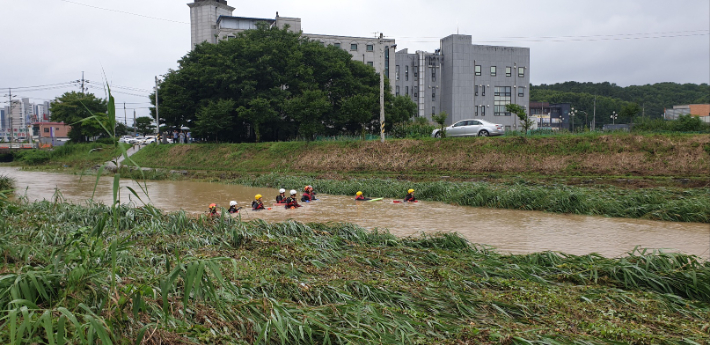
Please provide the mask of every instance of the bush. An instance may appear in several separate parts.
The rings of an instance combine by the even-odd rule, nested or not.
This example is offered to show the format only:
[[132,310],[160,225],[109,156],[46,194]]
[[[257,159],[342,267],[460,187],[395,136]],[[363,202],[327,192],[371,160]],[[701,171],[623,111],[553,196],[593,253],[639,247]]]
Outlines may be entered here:
[[392,137],[400,139],[417,139],[426,138],[430,137],[436,126],[430,125],[424,118],[424,122],[420,120],[408,123],[395,125],[390,133]]
[[18,153],[16,159],[19,161],[24,162],[30,165],[37,165],[46,163],[50,161],[51,157],[51,153],[49,151],[45,151],[36,149],[34,150],[25,151]]
[[698,116],[685,115],[681,115],[678,120],[653,119],[643,118],[640,119],[634,124],[633,131],[656,132],[710,132],[710,124],[703,123]]

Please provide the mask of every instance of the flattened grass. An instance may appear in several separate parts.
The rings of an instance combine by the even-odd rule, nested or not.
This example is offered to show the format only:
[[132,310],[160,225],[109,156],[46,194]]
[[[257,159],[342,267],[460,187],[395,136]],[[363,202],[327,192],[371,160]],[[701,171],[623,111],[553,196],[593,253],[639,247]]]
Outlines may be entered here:
[[[638,250],[619,260],[592,255],[574,256],[550,252],[526,255],[500,255],[482,245],[473,245],[454,234],[399,238],[383,231],[367,231],[351,224],[320,224],[241,222],[236,219],[193,218],[182,212],[165,214],[151,207],[138,209],[97,205],[78,206],[59,203],[41,202],[0,210],[0,341],[25,343],[134,344],[143,340],[154,343],[276,344],[435,344],[558,344],[658,343],[687,344],[707,342],[710,308],[710,264],[692,256]],[[119,212],[119,222],[107,222],[110,212]]]

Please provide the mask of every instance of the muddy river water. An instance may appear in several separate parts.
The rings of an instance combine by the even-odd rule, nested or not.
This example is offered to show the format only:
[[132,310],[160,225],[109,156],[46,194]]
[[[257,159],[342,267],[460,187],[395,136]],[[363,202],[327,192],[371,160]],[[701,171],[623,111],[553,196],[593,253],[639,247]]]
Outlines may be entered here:
[[[391,199],[372,202],[356,202],[353,197],[318,194],[318,200],[295,210],[287,210],[282,207],[272,206],[277,190],[269,188],[255,188],[236,185],[186,181],[147,181],[148,197],[143,194],[134,181],[122,180],[121,201],[141,204],[124,186],[130,186],[139,193],[142,199],[165,211],[183,210],[196,214],[205,212],[209,204],[214,203],[227,208],[230,200],[235,200],[247,210],[256,193],[264,195],[265,204],[273,209],[257,212],[246,210],[241,211],[242,219],[249,220],[260,218],[274,223],[290,219],[302,222],[350,222],[369,229],[386,229],[398,236],[415,235],[419,233],[456,232],[472,242],[489,245],[504,253],[527,253],[551,250],[580,255],[595,252],[608,257],[622,256],[637,246],[646,248],[663,249],[710,257],[710,224],[662,222],[632,219],[553,214],[540,212],[465,207],[433,202],[420,202],[416,204],[394,204]],[[81,203],[92,198],[96,177],[40,172],[21,171],[15,168],[0,167],[0,174],[15,178],[18,195],[26,195],[29,200],[51,200],[58,189],[67,201]],[[94,200],[111,203],[113,178],[100,178]],[[283,186],[287,189],[299,189],[303,186]]]

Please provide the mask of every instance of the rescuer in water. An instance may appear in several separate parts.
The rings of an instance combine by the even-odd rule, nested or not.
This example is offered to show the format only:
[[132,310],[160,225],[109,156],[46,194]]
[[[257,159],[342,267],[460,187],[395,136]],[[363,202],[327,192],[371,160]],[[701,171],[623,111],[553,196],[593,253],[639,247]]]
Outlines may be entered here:
[[290,193],[290,197],[286,199],[286,203],[285,208],[288,209],[293,209],[301,207],[302,206],[298,203],[297,196],[297,191],[295,190],[291,190]]
[[404,200],[404,202],[416,202],[416,199],[414,195],[415,190],[413,189],[409,189],[407,194]]
[[360,201],[364,201],[371,200],[370,198],[366,198],[361,191],[359,191],[356,193],[356,197],[355,200]]
[[262,200],[262,196],[261,194],[257,194],[255,197],[255,199],[252,203],[252,209],[256,211],[259,210],[264,210],[265,208]]
[[276,199],[276,203],[284,203],[287,197],[285,195],[286,190],[282,188],[279,191],[279,195],[277,195]]

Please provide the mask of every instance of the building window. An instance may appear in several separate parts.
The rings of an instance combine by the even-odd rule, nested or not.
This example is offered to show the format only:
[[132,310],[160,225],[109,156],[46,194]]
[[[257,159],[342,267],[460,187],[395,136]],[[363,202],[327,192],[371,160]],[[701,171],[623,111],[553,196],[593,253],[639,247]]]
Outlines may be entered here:
[[374,45],[369,44],[366,46],[366,50],[369,52],[373,52],[374,50]]
[[475,106],[475,116],[479,116],[479,106]]
[[407,66],[409,65],[405,66],[405,81],[408,81],[409,79],[409,66]]
[[483,105],[481,107],[481,116],[485,116],[486,111],[486,107],[487,106]]
[[409,96],[409,86],[405,86],[405,95]]
[[50,131],[49,128],[44,128],[44,132],[47,133],[51,132]]
[[337,48],[341,48],[341,43],[334,43],[334,46]]
[[522,78],[525,77],[525,68],[523,67],[519,67],[518,70],[518,77]]
[[230,35],[228,37],[227,35],[227,40],[237,39],[236,38],[236,36]]
[[434,67],[432,67],[432,81],[436,81],[436,68]]
[[496,76],[497,74],[497,70],[496,66],[491,66],[490,69],[490,75],[492,76]]
[[396,86],[396,96],[399,96],[400,94],[400,86]]
[[512,68],[510,67],[506,67],[505,73],[506,71],[506,77],[511,77],[512,75]]
[[418,66],[413,66],[414,73],[414,77],[416,81],[418,77]]
[[368,61],[367,64],[368,66],[373,67],[374,65],[375,64],[371,61]]
[[475,76],[481,76],[481,65],[475,65]]
[[397,81],[400,80],[400,66],[398,65],[396,65],[396,69],[395,74],[396,74],[395,76]]
[[482,96],[485,96],[486,94],[486,86],[484,85],[482,85]]
[[503,87],[495,87],[494,92],[494,116],[501,116],[503,115],[508,116],[512,115],[506,110],[506,105],[511,104],[511,91],[512,87],[508,86]]
[[436,114],[435,109],[434,105],[433,107],[432,105],[432,115],[435,115]]
[[475,96],[478,96],[479,94],[479,85],[475,85]]
[[418,86],[414,86],[413,89],[414,97],[417,98],[418,98]]
[[523,87],[519,87],[518,90],[518,97],[524,97],[525,93],[525,88]]
[[358,45],[356,44],[351,44],[351,46],[350,50],[353,51],[357,51],[358,49]]
[[432,92],[432,101],[435,101],[436,99],[436,93],[434,89]]

